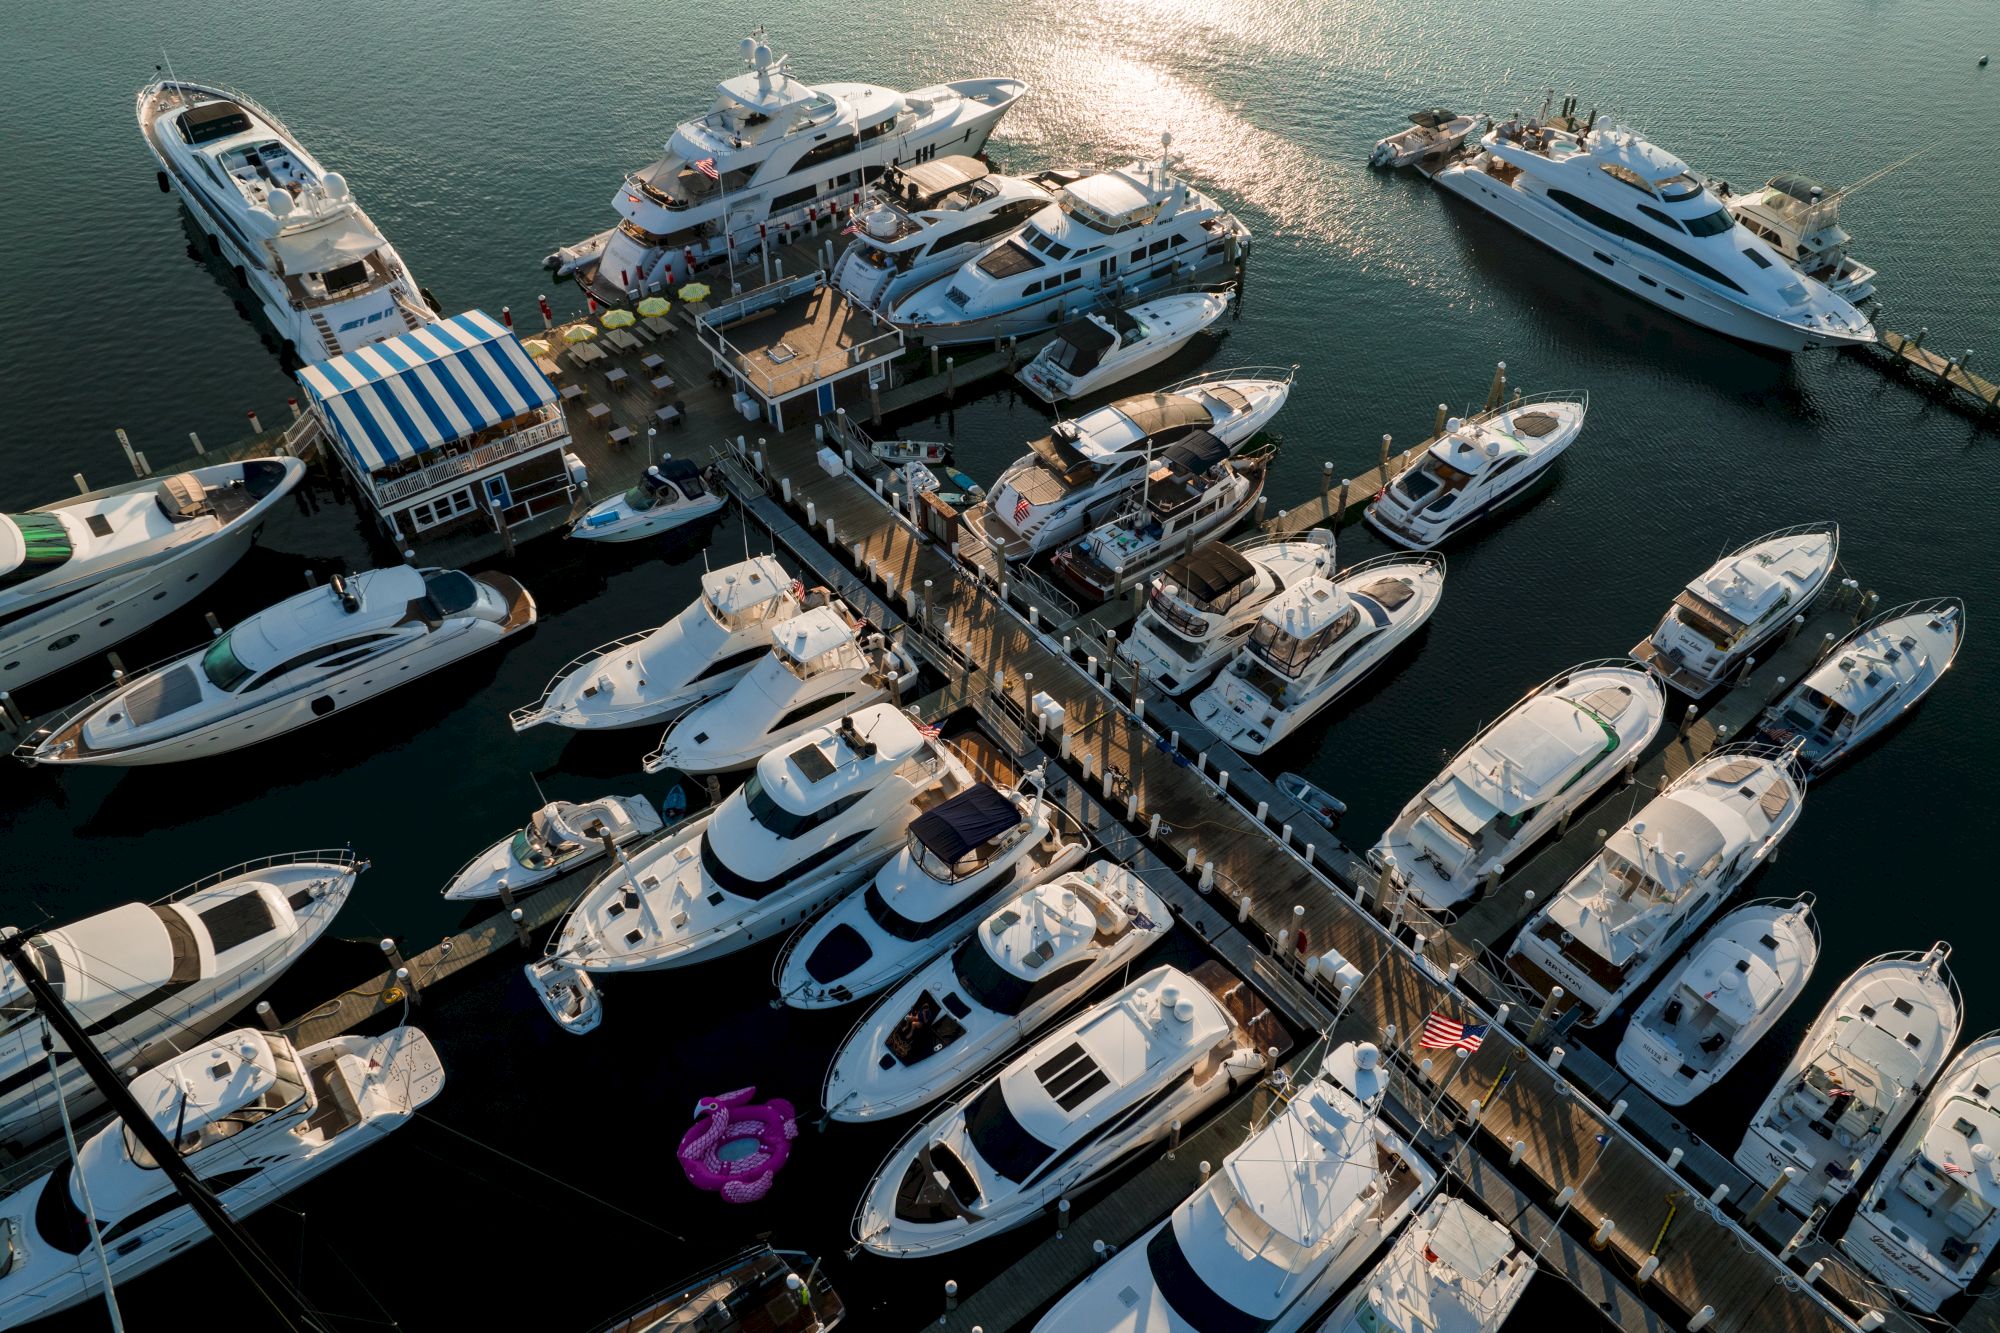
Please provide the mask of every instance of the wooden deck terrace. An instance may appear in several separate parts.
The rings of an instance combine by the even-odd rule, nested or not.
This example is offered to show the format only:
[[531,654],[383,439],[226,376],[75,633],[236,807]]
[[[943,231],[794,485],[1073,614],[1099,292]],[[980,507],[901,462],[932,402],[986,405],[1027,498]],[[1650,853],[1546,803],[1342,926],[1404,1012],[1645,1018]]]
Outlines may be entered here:
[[704,341],[712,337],[731,370],[767,398],[780,399],[825,378],[867,361],[896,355],[902,346],[892,327],[883,324],[875,313],[852,302],[838,289],[823,283],[741,319],[706,331]]

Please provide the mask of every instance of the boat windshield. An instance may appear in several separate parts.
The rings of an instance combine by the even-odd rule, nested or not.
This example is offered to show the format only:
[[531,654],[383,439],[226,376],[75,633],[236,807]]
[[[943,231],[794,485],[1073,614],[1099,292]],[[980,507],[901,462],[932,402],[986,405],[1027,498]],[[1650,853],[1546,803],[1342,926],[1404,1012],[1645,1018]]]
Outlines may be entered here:
[[1261,620],[1251,641],[1261,657],[1275,669],[1289,676],[1297,677],[1312,660],[1352,632],[1361,621],[1360,608],[1350,605],[1326,626],[1304,638],[1293,636],[1271,620]]
[[204,653],[201,662],[202,669],[210,681],[219,689],[232,692],[243,684],[252,674],[252,669],[241,662],[233,650],[233,629],[214,641]]
[[995,1014],[1012,1015],[1019,1013],[1030,999],[1034,984],[1007,971],[998,964],[976,938],[965,940],[953,957],[953,973],[959,985],[973,1002]]
[[547,846],[533,837],[529,830],[523,829],[514,834],[510,849],[513,860],[525,869],[532,870],[547,869],[555,859]]
[[[1228,1300],[1199,1275],[1184,1252],[1171,1224],[1161,1227],[1146,1244],[1146,1261],[1160,1295],[1189,1327],[1221,1333],[1264,1333],[1274,1321],[1251,1315]],[[1268,1225],[1257,1224],[1270,1240],[1284,1241]],[[1257,1245],[1244,1246],[1246,1253],[1265,1253]],[[1279,1264],[1286,1258],[1270,1254],[1270,1263]],[[1233,1211],[1249,1212],[1245,1207]]]
[[1735,216],[1726,208],[1718,208],[1713,212],[1695,217],[1678,219],[1691,235],[1702,237],[1722,234],[1730,230],[1736,223]]
[[[255,1125],[263,1119],[294,1104],[304,1096],[304,1082],[293,1053],[274,1040],[270,1046],[274,1075],[271,1085],[253,1101],[222,1116],[216,1117],[181,1135],[178,1145],[182,1157],[189,1157],[216,1143],[223,1141]],[[135,1166],[148,1170],[158,1169],[158,1162],[128,1126],[123,1132],[127,1155]]]
[[635,512],[646,512],[659,503],[659,497],[646,485],[642,484],[626,490],[623,498],[626,506]]
[[1655,186],[1660,198],[1667,202],[1679,202],[1697,196],[1703,188],[1701,182],[1691,175],[1683,172],[1659,181]]
[[11,587],[39,577],[66,563],[73,555],[73,546],[66,527],[58,516],[51,514],[30,513],[5,516],[4,521],[12,525],[24,551],[12,569],[0,574],[0,589]]
[[998,1174],[1011,1182],[1022,1183],[1055,1152],[1055,1147],[1044,1143],[1028,1131],[1015,1116],[1006,1102],[1001,1079],[996,1078],[974,1099],[964,1112],[967,1138],[982,1160]]

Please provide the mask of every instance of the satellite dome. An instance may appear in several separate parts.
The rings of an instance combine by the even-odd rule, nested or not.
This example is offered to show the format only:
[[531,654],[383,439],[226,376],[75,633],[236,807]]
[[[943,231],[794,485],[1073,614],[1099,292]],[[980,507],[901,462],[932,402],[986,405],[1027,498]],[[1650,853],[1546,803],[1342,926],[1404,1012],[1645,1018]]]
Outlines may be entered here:
[[348,185],[343,175],[337,171],[328,171],[323,179],[323,184],[326,194],[332,199],[342,199],[348,196]]

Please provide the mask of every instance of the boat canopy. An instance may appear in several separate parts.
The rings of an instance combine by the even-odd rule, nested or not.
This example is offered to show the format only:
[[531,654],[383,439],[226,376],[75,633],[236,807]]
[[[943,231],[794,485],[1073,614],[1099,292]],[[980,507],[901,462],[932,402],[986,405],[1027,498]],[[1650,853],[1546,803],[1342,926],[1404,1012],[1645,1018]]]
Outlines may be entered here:
[[911,825],[911,836],[945,865],[953,865],[968,852],[1021,824],[1023,816],[1013,800],[987,783],[979,783],[918,817]]
[[288,275],[326,272],[362,261],[385,244],[384,236],[351,211],[316,225],[280,233],[271,239],[270,244]]
[[1061,368],[1073,374],[1083,374],[1095,369],[1101,362],[1105,352],[1117,344],[1118,340],[1112,331],[1099,321],[1086,317],[1070,321],[1060,326],[1056,331],[1057,346],[1051,353],[1052,360]]
[[923,208],[953,190],[982,179],[990,174],[990,167],[973,156],[954,155],[894,168],[885,176],[884,187],[906,208]]
[[1164,450],[1163,457],[1166,462],[1197,476],[1207,473],[1230,456],[1229,446],[1207,430],[1199,430],[1187,435]]
[[1456,119],[1456,113],[1441,107],[1433,107],[1428,109],[1411,113],[1409,119],[1413,124],[1426,128],[1438,128]]
[[1218,612],[1240,599],[1240,593],[1254,583],[1257,571],[1255,566],[1236,549],[1221,542],[1211,542],[1174,562],[1167,571],[1167,579],[1181,589],[1188,599]]

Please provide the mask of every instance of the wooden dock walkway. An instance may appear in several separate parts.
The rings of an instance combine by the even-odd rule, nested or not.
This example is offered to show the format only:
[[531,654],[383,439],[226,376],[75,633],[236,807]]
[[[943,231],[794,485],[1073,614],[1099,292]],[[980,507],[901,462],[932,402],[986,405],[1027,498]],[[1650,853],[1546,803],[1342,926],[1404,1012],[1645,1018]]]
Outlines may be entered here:
[[1891,331],[1878,331],[1878,341],[1871,346],[1880,359],[1886,357],[1890,364],[1906,371],[1919,380],[1949,390],[1954,402],[1975,407],[1982,421],[2000,416],[2000,385],[1970,372],[1968,367],[1972,352],[1969,348],[1958,357],[1948,357],[1923,348],[1927,328],[1914,339]]

